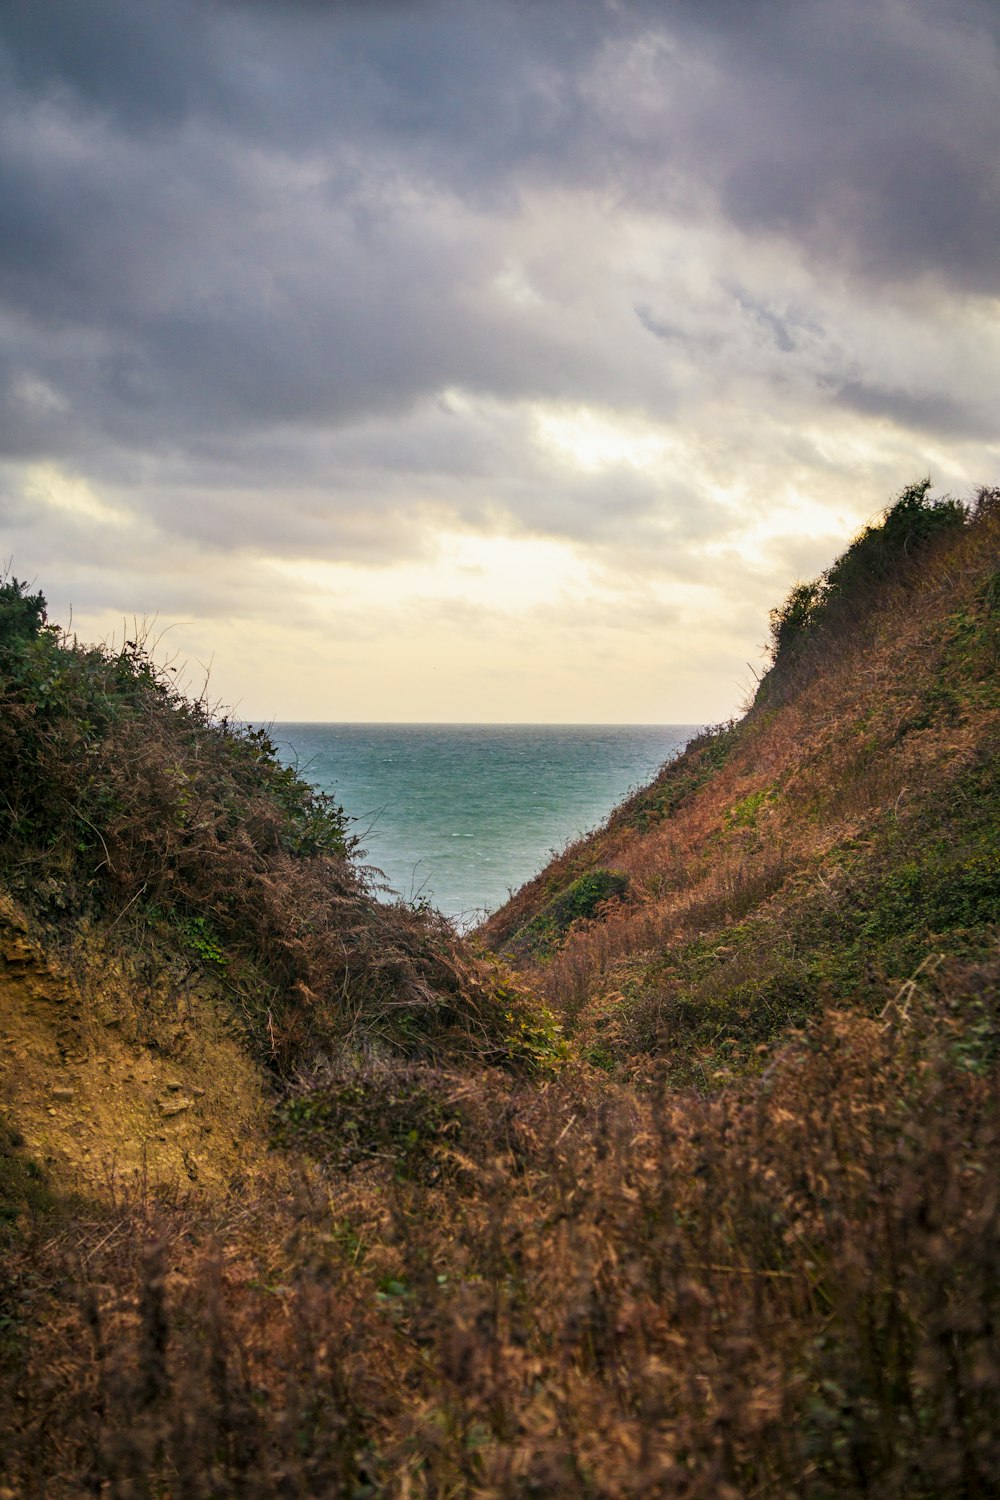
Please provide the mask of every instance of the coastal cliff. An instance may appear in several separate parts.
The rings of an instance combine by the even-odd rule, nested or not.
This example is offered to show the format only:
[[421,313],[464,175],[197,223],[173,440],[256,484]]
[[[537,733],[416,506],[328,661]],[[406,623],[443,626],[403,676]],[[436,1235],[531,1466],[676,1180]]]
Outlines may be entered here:
[[0,590],[0,1107],[0,1469],[7,1496],[435,1496],[922,1497],[990,1494],[1000,1465],[1000,1293],[997,747],[1000,739],[1000,492],[984,490],[968,507],[932,498],[915,484],[824,573],[773,611],[770,662],[744,718],[703,734],[590,836],[568,848],[466,942],[432,913],[377,902],[342,811],[279,764],[270,740],[183,696],[137,641],[118,651],[82,647],[47,624],[44,599],[11,579]]
[[603,1068],[628,1075],[666,1069],[673,1081],[700,1085],[760,1066],[774,1040],[834,1005],[878,1015],[915,972],[953,960],[979,961],[991,953],[1000,911],[1000,688],[1000,518],[997,492],[983,492],[970,517],[955,503],[932,503],[924,483],[909,488],[819,580],[797,586],[773,615],[769,666],[743,719],[702,734],[650,784],[614,811],[602,829],[571,846],[484,924],[482,938],[510,956],[571,1026],[584,1055]]

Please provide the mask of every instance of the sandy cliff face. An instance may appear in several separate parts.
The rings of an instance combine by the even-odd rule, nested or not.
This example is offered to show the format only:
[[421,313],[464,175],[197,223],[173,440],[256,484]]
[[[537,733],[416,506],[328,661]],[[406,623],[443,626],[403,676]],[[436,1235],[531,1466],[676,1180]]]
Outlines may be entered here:
[[80,929],[56,954],[13,901],[0,896],[0,1107],[33,1156],[64,1185],[97,1192],[128,1185],[139,1176],[153,1182],[219,1188],[257,1160],[265,1144],[265,1089],[262,1075],[227,1031],[217,1001],[201,986],[185,984],[163,970],[151,989],[142,991],[96,934]]

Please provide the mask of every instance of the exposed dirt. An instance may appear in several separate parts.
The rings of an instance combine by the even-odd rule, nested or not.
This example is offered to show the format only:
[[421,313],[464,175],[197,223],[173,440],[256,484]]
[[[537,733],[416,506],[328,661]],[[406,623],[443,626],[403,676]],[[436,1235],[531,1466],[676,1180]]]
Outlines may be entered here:
[[[210,1190],[228,1189],[240,1174],[258,1163],[266,1147],[266,1087],[262,1076],[235,1038],[226,1034],[225,1019],[215,998],[189,983],[175,998],[174,1024],[162,1024],[163,995],[143,995],[94,939],[83,936],[67,957],[51,955],[25,917],[9,900],[0,896],[0,1109],[23,1136],[28,1150],[63,1184],[98,1193],[144,1176],[149,1183],[195,1184]],[[138,1027],[134,1019],[151,1003],[160,1011],[156,1028]]]

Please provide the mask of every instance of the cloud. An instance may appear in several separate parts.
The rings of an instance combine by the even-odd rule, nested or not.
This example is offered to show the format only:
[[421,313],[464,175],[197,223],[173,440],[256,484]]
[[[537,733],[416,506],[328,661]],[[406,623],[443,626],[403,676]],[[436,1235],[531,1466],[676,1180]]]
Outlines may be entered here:
[[[6,11],[0,30],[0,492],[5,548],[52,572],[58,593],[95,612],[139,606],[274,621],[282,608],[272,565],[315,560],[396,574],[449,554],[449,537],[548,540],[584,554],[607,581],[589,603],[611,631],[656,576],[699,587],[723,570],[729,599],[711,627],[723,632],[794,563],[817,571],[836,535],[928,467],[946,488],[991,478],[999,450],[988,398],[999,376],[1000,20],[986,0],[638,0],[214,1],[39,0]],[[70,514],[39,490],[38,475],[91,505]],[[754,529],[761,510],[785,517],[776,532]],[[649,630],[680,629],[650,605]]]
[[742,143],[723,170],[723,207],[741,226],[800,236],[811,251],[890,284],[911,275],[930,274],[953,286],[980,292],[996,291],[1000,272],[987,244],[1000,227],[1000,84],[995,17],[991,35],[986,12],[975,7],[846,3],[831,7],[814,0],[793,11],[794,19],[752,42],[752,90],[736,92],[730,120]]
[[939,391],[928,393],[889,389],[860,381],[849,381],[836,392],[837,403],[860,413],[886,419],[902,427],[938,435],[963,437],[972,436],[989,439],[996,431],[994,414],[982,409],[978,410]]

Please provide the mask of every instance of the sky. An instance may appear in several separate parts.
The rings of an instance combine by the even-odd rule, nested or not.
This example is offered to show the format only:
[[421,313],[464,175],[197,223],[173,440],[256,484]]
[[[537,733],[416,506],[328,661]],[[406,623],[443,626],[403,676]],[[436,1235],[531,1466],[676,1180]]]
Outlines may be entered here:
[[89,642],[142,634],[196,692],[248,719],[700,723],[737,713],[762,668],[768,612],[798,579],[815,576],[904,485],[930,474],[935,492],[967,497],[1000,475],[1000,8],[991,0],[122,0],[4,0],[0,7],[0,559],[46,593],[51,617]]

